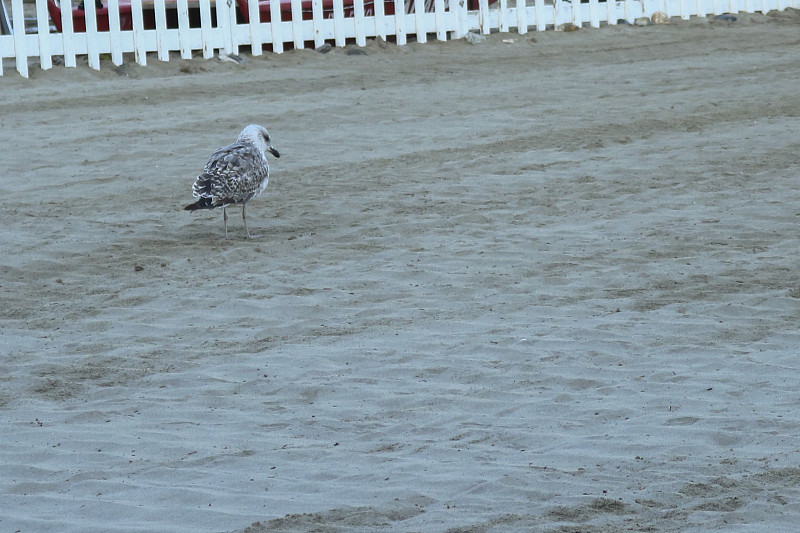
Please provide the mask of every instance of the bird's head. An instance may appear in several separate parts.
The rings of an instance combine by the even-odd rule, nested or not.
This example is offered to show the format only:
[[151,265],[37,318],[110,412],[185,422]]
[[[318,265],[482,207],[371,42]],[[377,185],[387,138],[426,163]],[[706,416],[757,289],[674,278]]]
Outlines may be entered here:
[[249,125],[243,129],[238,138],[238,142],[244,142],[252,144],[259,148],[260,152],[269,152],[278,159],[280,156],[278,150],[272,145],[270,136],[268,132],[264,127],[257,125]]

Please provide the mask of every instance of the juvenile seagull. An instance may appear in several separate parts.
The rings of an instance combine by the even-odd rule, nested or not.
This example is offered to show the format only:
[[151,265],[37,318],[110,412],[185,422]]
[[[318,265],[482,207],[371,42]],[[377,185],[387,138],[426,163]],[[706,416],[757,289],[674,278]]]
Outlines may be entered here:
[[278,159],[281,155],[272,145],[268,131],[264,127],[257,125],[249,125],[243,129],[235,143],[218,149],[211,156],[203,171],[196,179],[192,188],[192,195],[198,199],[195,203],[185,206],[185,210],[194,211],[200,209],[209,209],[222,208],[225,234],[227,240],[227,206],[241,204],[244,227],[248,237],[251,237],[246,224],[246,206],[249,201],[262,193],[267,186],[269,175],[269,166],[266,157],[267,150]]

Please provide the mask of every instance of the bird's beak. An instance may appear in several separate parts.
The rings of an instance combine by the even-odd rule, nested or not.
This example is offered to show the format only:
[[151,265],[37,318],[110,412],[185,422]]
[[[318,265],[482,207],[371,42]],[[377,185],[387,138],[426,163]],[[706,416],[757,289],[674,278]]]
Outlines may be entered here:
[[280,154],[279,154],[278,150],[273,147],[269,146],[268,150],[271,154],[277,158],[280,158]]

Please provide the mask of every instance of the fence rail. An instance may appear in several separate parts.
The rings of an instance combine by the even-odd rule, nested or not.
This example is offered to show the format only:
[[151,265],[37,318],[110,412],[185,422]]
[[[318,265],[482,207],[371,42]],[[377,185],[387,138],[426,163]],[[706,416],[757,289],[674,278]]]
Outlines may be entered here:
[[29,58],[37,59],[42,69],[53,68],[53,56],[62,56],[64,66],[75,67],[79,56],[86,56],[90,68],[100,69],[100,55],[109,55],[114,65],[122,65],[124,53],[132,54],[137,63],[145,66],[152,53],[161,61],[169,61],[170,52],[179,52],[182,58],[191,58],[195,50],[208,59],[219,53],[226,55],[238,54],[240,47],[248,47],[252,55],[260,55],[265,46],[278,54],[289,48],[318,47],[328,42],[340,47],[350,42],[364,47],[367,38],[376,37],[394,40],[402,46],[412,34],[417,42],[425,42],[429,35],[439,40],[462,38],[469,32],[514,31],[523,34],[532,29],[540,31],[566,23],[599,27],[603,22],[612,25],[622,19],[631,22],[640,17],[649,17],[657,11],[684,18],[714,14],[779,10],[800,5],[800,0],[493,0],[452,0],[419,0],[419,10],[414,0],[104,0],[94,9],[83,10],[83,2],[90,6],[99,0],[84,0],[79,6],[72,6],[69,0],[61,0],[66,9],[55,0],[35,0],[35,17],[26,22],[24,0],[0,0],[0,76],[5,58],[13,58],[18,73],[28,78]]

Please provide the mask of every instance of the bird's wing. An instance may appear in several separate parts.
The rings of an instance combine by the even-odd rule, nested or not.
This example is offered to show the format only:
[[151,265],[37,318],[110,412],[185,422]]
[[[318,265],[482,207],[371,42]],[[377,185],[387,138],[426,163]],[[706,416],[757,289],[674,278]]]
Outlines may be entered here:
[[197,197],[213,198],[216,203],[235,203],[249,199],[268,175],[268,168],[263,155],[259,153],[258,149],[249,144],[236,143],[219,149],[213,153],[205,167],[204,171],[197,179],[193,187],[193,194]]

